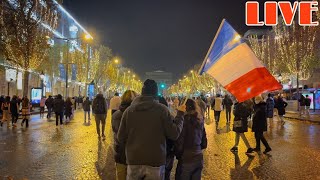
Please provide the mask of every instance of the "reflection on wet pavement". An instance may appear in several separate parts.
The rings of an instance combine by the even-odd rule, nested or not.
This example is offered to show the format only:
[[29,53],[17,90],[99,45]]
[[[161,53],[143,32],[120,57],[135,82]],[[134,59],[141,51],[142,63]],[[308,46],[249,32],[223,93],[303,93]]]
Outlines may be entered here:
[[[107,139],[105,141],[99,140],[96,134],[94,121],[91,121],[91,125],[83,124],[82,111],[78,110],[74,119],[69,124],[56,128],[54,120],[41,119],[37,116],[34,116],[28,129],[18,127],[14,129],[4,127],[0,128],[0,179],[11,176],[15,179],[101,179],[110,180],[115,179],[115,167],[113,157],[111,124],[110,116],[108,116],[106,132]],[[203,173],[203,179],[316,179],[320,179],[319,171],[320,167],[320,145],[319,141],[320,133],[320,126],[296,121],[287,121],[283,127],[279,125],[275,117],[273,125],[266,134],[266,136],[273,150],[269,155],[253,153],[251,157],[245,154],[246,148],[242,141],[240,141],[239,152],[234,154],[229,151],[234,143],[234,133],[231,126],[226,125],[225,120],[224,113],[222,113],[222,118],[217,131],[213,122],[206,121],[207,123],[206,127],[208,139],[208,148],[204,151],[205,157],[205,163]],[[254,135],[250,131],[246,134],[251,146],[255,146]]]

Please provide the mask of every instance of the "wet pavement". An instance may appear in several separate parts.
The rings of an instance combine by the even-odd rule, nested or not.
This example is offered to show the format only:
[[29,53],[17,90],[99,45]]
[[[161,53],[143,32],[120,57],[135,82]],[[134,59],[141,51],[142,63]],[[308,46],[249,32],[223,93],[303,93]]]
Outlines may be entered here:
[[[55,127],[55,120],[40,119],[38,115],[33,116],[29,129],[21,128],[20,123],[16,129],[4,127],[0,128],[0,180],[10,177],[14,179],[98,179],[111,180],[115,179],[115,170],[113,158],[111,124],[109,115],[107,122],[106,133],[107,139],[103,141],[98,140],[95,130],[95,125],[93,120],[91,125],[83,124],[83,112],[79,110],[76,114],[74,119],[68,124],[58,128]],[[287,120],[284,126],[279,125],[276,118],[271,129],[265,134],[272,149],[271,153],[267,155],[254,153],[250,156],[245,155],[246,147],[240,139],[239,152],[236,154],[231,153],[230,150],[234,143],[234,134],[225,124],[225,116],[222,112],[222,120],[219,125],[218,135],[214,123],[208,123],[206,127],[208,139],[208,149],[204,151],[205,157],[205,162],[202,179],[210,180],[221,179],[320,179],[320,125],[305,123],[298,121]],[[251,145],[255,146],[254,135],[250,131],[246,134]]]

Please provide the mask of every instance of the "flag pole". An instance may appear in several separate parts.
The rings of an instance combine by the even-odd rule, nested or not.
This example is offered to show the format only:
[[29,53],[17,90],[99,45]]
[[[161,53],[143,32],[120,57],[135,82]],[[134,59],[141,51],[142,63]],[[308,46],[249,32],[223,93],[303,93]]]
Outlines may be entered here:
[[198,72],[199,75],[202,75],[202,71],[205,65],[210,52],[211,52],[211,51],[216,40],[220,32],[222,27],[223,27],[223,25],[226,20],[224,19],[223,19],[215,36],[214,40],[213,40],[209,49],[201,66],[201,67]]

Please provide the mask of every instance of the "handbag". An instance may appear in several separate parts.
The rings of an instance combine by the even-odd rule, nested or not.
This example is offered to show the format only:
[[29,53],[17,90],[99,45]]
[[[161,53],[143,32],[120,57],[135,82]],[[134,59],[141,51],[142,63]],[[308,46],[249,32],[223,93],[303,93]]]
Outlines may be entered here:
[[233,125],[235,128],[239,128],[242,127],[242,122],[240,118],[239,120],[235,120]]

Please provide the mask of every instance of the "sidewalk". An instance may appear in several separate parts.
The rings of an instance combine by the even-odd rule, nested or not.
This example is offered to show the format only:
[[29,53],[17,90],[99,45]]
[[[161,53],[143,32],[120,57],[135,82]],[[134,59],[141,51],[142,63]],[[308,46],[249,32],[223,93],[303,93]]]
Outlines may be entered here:
[[285,115],[285,118],[298,120],[303,121],[308,121],[308,122],[320,124],[320,111],[318,110],[315,111],[315,112],[312,110],[310,110],[310,115],[309,119],[306,115],[301,115],[303,116],[299,117],[299,112],[297,111],[287,111]]

